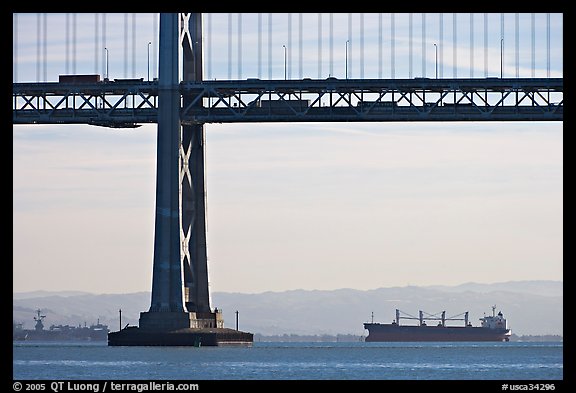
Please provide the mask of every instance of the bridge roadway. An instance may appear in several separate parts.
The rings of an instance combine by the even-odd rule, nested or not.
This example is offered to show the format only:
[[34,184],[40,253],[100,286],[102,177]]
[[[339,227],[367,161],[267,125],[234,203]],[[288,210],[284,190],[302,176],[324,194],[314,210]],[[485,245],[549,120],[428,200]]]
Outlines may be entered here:
[[[182,124],[253,122],[339,122],[368,121],[372,122],[393,121],[563,121],[563,78],[483,78],[435,79],[425,78],[403,79],[341,79],[263,80],[251,78],[244,80],[207,80],[200,82],[181,82],[177,88],[187,104],[181,108],[180,117]],[[139,79],[116,79],[86,84],[76,84],[52,82],[42,83],[13,83],[13,124],[88,124],[110,127],[137,127],[144,123],[156,123],[158,118],[158,82]]]

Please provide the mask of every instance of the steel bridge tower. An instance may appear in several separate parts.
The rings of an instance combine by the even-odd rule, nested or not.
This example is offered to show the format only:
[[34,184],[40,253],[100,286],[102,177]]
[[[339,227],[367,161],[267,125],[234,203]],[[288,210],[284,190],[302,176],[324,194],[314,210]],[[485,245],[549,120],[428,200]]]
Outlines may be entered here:
[[[182,125],[180,118],[181,105],[189,105],[193,97],[181,97],[179,86],[181,78],[185,81],[202,81],[202,25],[201,14],[160,13],[157,160],[155,230],[151,303],[149,310],[140,314],[139,328],[128,328],[109,334],[109,345],[199,345],[200,341],[205,345],[244,344],[252,342],[252,334],[225,328],[221,310],[211,310],[208,283],[206,236],[206,200],[204,155],[205,133],[204,124]],[[182,59],[182,75],[179,65]]]

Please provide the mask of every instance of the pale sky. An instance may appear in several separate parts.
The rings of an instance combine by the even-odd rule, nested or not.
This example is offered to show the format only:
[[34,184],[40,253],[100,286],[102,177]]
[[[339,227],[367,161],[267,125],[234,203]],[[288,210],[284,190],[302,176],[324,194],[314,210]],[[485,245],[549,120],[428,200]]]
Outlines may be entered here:
[[[467,282],[498,282],[512,280],[563,280],[563,124],[559,122],[417,122],[389,123],[206,124],[206,160],[210,290],[251,293],[300,289],[372,288],[411,285],[455,285]],[[13,126],[13,291],[80,290],[97,293],[121,293],[150,290],[154,236],[156,124],[125,130],[79,125]],[[520,29],[528,28],[519,45],[529,48],[515,56],[514,14],[505,14],[505,74],[562,77],[562,15],[551,14],[550,67],[547,63],[545,14],[536,14],[536,55],[530,55],[530,14],[520,14]],[[214,49],[205,51],[205,74],[221,79],[258,76],[256,14],[242,15],[243,42],[228,44],[228,14],[212,15],[209,39]],[[316,78],[320,68],[325,78],[331,69],[336,76],[343,72],[344,43],[349,36],[347,14],[334,15],[332,63],[329,38],[322,39],[322,64],[319,68],[316,25],[303,29],[309,43],[303,47],[302,76]],[[18,14],[15,53],[17,81],[35,81],[38,74],[36,14]],[[350,59],[351,77],[359,77],[364,63],[364,77],[377,77],[380,65],[373,43],[378,41],[378,15],[365,14],[364,57],[360,59],[359,14],[354,14]],[[426,30],[431,37],[422,67],[421,14],[413,14],[412,76],[434,76],[435,60],[433,41],[438,34],[439,14],[426,15]],[[78,15],[84,19],[78,33],[76,73],[104,72],[103,56],[94,64],[94,16]],[[110,78],[131,76],[132,68],[113,55],[123,48],[123,14],[106,15]],[[138,14],[137,55],[137,76],[147,78],[147,43],[153,41],[152,16]],[[272,78],[284,78],[282,33],[287,36],[288,15],[275,13]],[[500,75],[500,14],[489,14],[488,75]],[[457,35],[458,77],[469,77],[470,49],[469,14],[458,14],[463,31]],[[474,14],[473,77],[484,77],[483,14]],[[65,44],[48,44],[46,75],[51,82],[66,71]],[[442,76],[453,77],[452,14],[444,14]],[[291,79],[299,78],[298,14],[291,14]],[[48,15],[48,43],[65,36],[65,15]],[[268,14],[262,14],[261,78],[268,78]],[[383,14],[383,78],[390,78],[389,14]],[[407,43],[396,43],[395,77],[408,77]],[[395,15],[396,39],[407,39],[407,14]],[[230,47],[233,60],[241,57],[242,66],[226,66]],[[329,31],[328,14],[322,16],[324,35]],[[237,31],[238,14],[232,14],[233,32]],[[318,23],[317,14],[305,14],[311,23]],[[91,37],[80,43],[83,33]]]

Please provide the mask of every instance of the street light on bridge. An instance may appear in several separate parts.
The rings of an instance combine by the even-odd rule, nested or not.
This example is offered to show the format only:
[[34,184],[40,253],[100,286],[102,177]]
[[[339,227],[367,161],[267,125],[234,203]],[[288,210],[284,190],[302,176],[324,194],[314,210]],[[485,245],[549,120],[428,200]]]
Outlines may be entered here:
[[348,79],[348,48],[349,40],[346,40],[345,51],[345,78]]
[[284,78],[286,81],[287,77],[287,63],[286,50],[286,46],[284,45],[282,45],[284,49]]
[[108,51],[107,47],[104,48],[106,55],[106,62],[105,79],[107,80],[109,79],[108,68],[109,60]]
[[435,46],[435,74],[437,80],[438,78],[438,48],[436,43],[432,44]]
[[151,42],[148,42],[147,48],[148,50],[147,61],[148,59],[148,75],[147,80],[150,81],[150,48]]
[[501,57],[500,61],[501,69],[501,78],[503,78],[503,44],[504,38],[501,38]]

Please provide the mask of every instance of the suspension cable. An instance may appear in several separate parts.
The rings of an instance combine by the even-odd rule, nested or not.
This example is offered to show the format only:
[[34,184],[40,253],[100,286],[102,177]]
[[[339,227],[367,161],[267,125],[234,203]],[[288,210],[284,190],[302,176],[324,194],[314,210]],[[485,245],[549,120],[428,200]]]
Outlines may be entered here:
[[322,78],[322,14],[318,12],[318,79]]
[[422,77],[426,77],[426,14],[422,12],[422,44],[421,42],[422,48]]
[[132,78],[136,78],[136,13],[132,13]]
[[515,13],[515,75],[517,79],[519,76],[519,13]]
[[413,76],[413,13],[409,13],[409,78],[411,79]]
[[364,13],[360,13],[360,78],[363,79],[364,77]]
[[14,82],[18,82],[17,68],[18,64],[18,14],[14,12],[13,17],[13,80]]
[[238,60],[238,79],[242,79],[242,14],[238,12],[237,21],[237,34],[238,40],[237,44]]
[[299,12],[299,78],[302,79],[303,77],[303,14]]
[[378,16],[378,69],[378,78],[381,79],[382,77],[382,13],[379,13]]
[[334,76],[333,63],[333,13],[330,13],[329,16],[329,72],[330,76]]
[[457,14],[453,12],[453,78],[457,78]]
[[473,78],[474,74],[474,14],[470,12],[470,66],[469,64],[470,70],[470,78]]
[[262,64],[262,14],[258,12],[258,78],[261,78]]
[[484,12],[484,77],[488,77],[488,14]]
[[99,64],[99,13],[95,13],[94,16],[94,74],[99,74],[98,66]]
[[391,21],[390,25],[391,27],[391,78],[394,79],[395,77],[395,60],[394,55],[395,57],[395,24],[394,26],[395,18],[395,14],[391,13],[390,15]]
[[288,71],[287,69],[288,75],[288,79],[291,79],[291,61],[292,39],[292,14],[288,12],[288,27],[287,48],[287,59],[288,67],[287,65]]
[[128,14],[124,13],[124,44],[124,78],[128,78]]
[[272,13],[268,13],[268,79],[272,79]]

